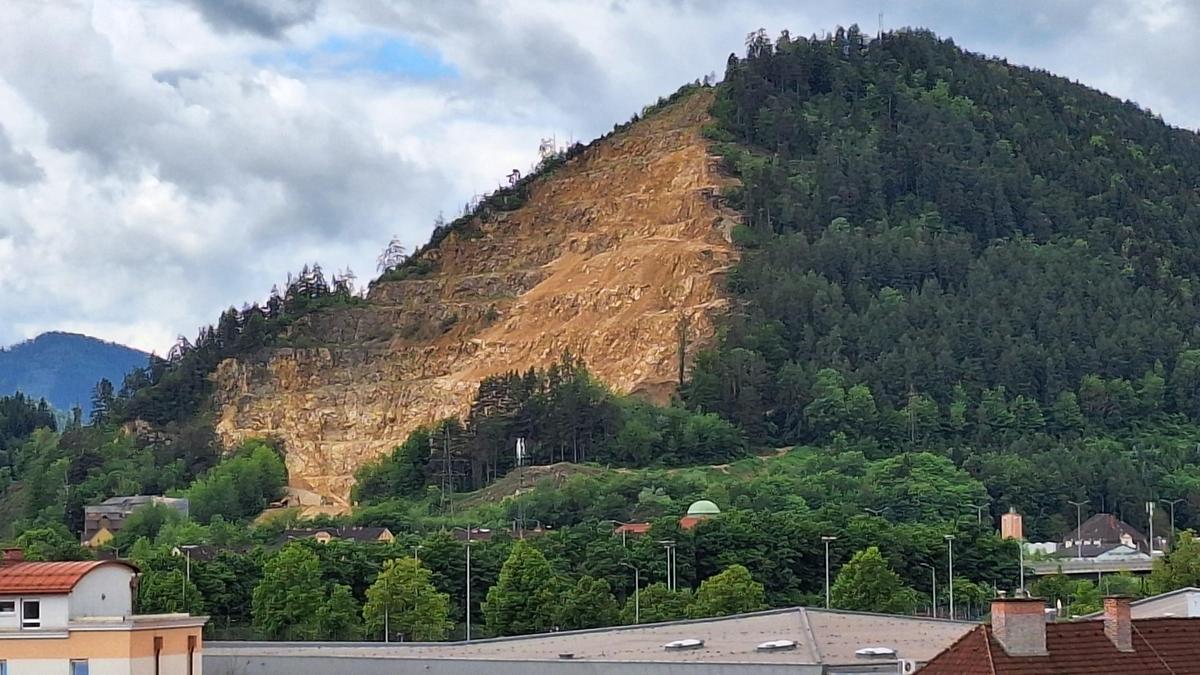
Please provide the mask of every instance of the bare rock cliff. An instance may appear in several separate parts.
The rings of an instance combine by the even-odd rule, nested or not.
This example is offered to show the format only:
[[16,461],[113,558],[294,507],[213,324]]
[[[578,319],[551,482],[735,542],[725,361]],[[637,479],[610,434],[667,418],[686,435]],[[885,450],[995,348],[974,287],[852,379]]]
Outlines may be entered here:
[[489,375],[550,365],[567,351],[582,357],[594,374],[618,391],[667,400],[677,381],[682,330],[688,358],[714,338],[714,320],[726,307],[721,278],[736,257],[728,235],[735,215],[721,210],[715,195],[722,183],[702,136],[712,92],[704,89],[589,147],[584,153],[534,183],[526,206],[459,229],[424,254],[435,271],[424,278],[374,284],[365,306],[311,314],[290,328],[284,343],[305,346],[269,348],[251,358],[226,360],[215,373],[218,432],[228,444],[256,434],[283,438],[292,485],[320,493],[344,505],[357,467],[398,445],[416,426],[466,412],[480,380]]

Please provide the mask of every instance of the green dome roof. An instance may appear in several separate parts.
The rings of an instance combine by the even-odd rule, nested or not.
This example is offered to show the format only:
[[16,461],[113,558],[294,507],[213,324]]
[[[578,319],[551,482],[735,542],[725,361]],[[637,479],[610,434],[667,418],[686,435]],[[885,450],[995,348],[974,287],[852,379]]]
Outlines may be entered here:
[[721,513],[716,504],[708,500],[701,500],[693,503],[689,508],[687,512],[687,516],[716,515]]

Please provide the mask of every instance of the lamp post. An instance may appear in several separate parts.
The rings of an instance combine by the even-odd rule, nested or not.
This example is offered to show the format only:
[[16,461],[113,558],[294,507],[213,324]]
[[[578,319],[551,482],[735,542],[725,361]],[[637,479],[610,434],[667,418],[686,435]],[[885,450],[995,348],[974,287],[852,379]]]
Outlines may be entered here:
[[980,505],[972,504],[968,504],[969,508],[974,508],[977,512],[977,524],[982,525],[982,511],[988,507],[987,503]]
[[1082,542],[1081,519],[1081,507],[1090,503],[1087,501],[1078,502],[1068,500],[1069,504],[1074,505],[1077,511],[1077,524],[1076,537],[1077,559],[1082,561]]
[[466,544],[466,567],[465,571],[466,577],[466,605],[465,609],[466,621],[466,634],[465,638],[468,643],[471,639],[471,611],[472,607],[471,600],[471,555],[472,541],[470,538],[470,529],[468,529]]
[[413,553],[413,560],[419,562],[418,550],[424,547],[420,544],[411,546]]
[[834,536],[822,536],[820,540],[824,543],[825,561],[825,608],[829,609],[831,605],[830,570],[830,544],[838,538]]
[[632,569],[635,574],[635,590],[634,594],[635,608],[635,624],[640,624],[640,569],[630,563],[622,562],[619,565]]
[[185,612],[187,610],[187,588],[190,583],[190,552],[196,548],[196,545],[182,545],[178,547],[185,557],[185,576],[181,588],[182,604]]
[[955,620],[954,606],[953,583],[953,542],[956,536],[952,534],[945,534],[944,538],[948,545],[948,575],[949,611],[951,620]]
[[1025,584],[1025,573],[1023,560],[1024,540],[1023,538],[1018,538],[1017,542],[1019,547],[1019,588],[1024,598]]
[[932,612],[933,618],[937,618],[937,581],[936,568],[934,565],[927,563],[920,563],[920,566],[927,568],[931,571],[932,579],[932,590],[931,594],[932,604]]
[[1173,546],[1175,542],[1175,517],[1174,513],[1176,504],[1186,500],[1181,498],[1169,500],[1165,499],[1160,499],[1159,501],[1167,505],[1170,509],[1171,529],[1171,534],[1170,545]]
[[667,583],[668,589],[673,591],[677,589],[677,580],[675,558],[675,548],[676,542],[673,540],[661,540],[656,543],[663,545],[666,550],[667,556]]
[[1154,515],[1155,501],[1148,501],[1146,504],[1146,510],[1148,515],[1149,533],[1149,553],[1152,558],[1155,549],[1154,546]]

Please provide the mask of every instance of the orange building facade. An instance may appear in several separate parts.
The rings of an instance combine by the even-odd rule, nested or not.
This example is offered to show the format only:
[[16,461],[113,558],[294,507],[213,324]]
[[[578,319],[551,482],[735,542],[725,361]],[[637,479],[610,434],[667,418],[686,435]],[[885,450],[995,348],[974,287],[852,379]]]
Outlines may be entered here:
[[138,570],[131,564],[119,561],[27,562],[15,551],[6,551],[0,562],[0,675],[202,675],[202,630],[207,618],[183,614],[135,615],[132,610]]

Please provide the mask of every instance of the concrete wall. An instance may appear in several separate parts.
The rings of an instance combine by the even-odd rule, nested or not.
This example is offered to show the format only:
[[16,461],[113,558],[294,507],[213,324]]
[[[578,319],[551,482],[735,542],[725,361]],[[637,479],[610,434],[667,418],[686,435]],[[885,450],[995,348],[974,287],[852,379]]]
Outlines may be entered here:
[[80,580],[70,595],[70,619],[84,617],[126,617],[132,615],[132,591],[130,585],[134,572],[124,565],[103,565],[91,571]]
[[506,661],[471,659],[416,659],[337,657],[301,655],[294,656],[216,655],[205,653],[203,658],[205,675],[326,675],[333,673],[360,675],[394,675],[406,673],[419,673],[431,675],[742,675],[821,675],[821,666],[788,664],[768,665],[743,665],[692,663],[647,663],[544,661]]

